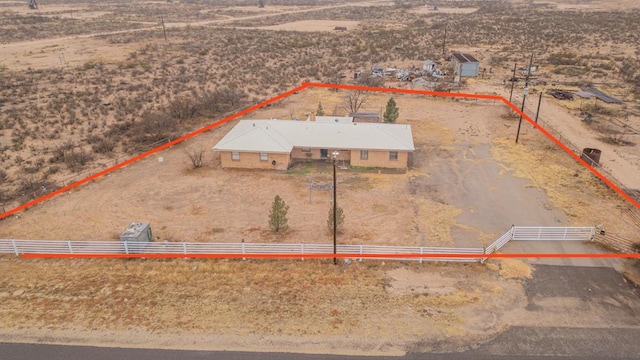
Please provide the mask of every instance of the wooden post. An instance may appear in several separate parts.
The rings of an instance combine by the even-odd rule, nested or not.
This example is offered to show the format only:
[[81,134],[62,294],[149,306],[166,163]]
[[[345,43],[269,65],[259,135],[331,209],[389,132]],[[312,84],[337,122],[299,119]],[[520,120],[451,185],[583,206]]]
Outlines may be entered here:
[[167,38],[165,25],[164,21],[163,16],[161,16],[161,20],[163,31],[165,43],[167,40]]

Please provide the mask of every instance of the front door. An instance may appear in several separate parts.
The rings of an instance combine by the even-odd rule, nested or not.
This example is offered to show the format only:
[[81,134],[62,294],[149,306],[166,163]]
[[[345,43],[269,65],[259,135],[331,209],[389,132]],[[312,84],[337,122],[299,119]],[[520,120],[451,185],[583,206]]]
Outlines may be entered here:
[[323,160],[324,159],[328,158],[328,149],[321,149],[320,152],[320,156]]

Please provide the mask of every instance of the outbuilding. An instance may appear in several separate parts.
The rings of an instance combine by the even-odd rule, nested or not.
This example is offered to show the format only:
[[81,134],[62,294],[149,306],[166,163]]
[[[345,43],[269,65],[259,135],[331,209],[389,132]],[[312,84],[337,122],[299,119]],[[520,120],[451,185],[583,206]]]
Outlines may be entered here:
[[464,77],[477,77],[479,74],[479,66],[480,62],[476,58],[469,54],[456,53],[451,56],[451,63],[453,70],[454,78],[457,79]]

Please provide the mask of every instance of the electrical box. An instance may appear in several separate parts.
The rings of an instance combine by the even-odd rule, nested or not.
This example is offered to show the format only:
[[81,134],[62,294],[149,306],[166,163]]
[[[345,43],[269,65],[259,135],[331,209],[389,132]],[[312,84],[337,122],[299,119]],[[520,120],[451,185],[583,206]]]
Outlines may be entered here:
[[151,233],[150,223],[146,222],[133,222],[120,234],[119,238],[122,243],[124,252],[127,253],[132,253],[141,252],[146,247],[147,243],[153,240],[152,231]]

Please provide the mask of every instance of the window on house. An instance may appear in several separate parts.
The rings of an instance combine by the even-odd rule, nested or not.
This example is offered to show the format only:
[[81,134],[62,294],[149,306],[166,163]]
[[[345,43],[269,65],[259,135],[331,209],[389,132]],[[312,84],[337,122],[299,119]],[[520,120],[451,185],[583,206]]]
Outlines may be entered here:
[[239,152],[232,152],[231,155],[232,160],[234,161],[238,161],[240,160],[240,156]]
[[260,153],[260,161],[268,161],[268,154],[266,153]]
[[363,160],[368,160],[368,150],[361,150],[360,155],[360,159]]
[[389,160],[396,161],[398,160],[398,152],[396,151],[390,151],[389,154]]
[[311,149],[309,148],[301,148],[301,151],[304,152],[311,152]]

